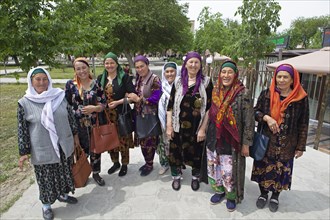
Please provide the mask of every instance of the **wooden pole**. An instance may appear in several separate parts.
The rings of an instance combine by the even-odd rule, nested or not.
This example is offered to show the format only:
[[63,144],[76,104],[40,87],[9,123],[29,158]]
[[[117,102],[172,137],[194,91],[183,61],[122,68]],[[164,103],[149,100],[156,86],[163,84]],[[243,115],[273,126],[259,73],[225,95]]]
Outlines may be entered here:
[[314,143],[314,149],[318,150],[319,146],[320,138],[322,131],[322,127],[324,119],[325,111],[326,111],[327,97],[328,90],[330,86],[330,75],[327,75],[326,78],[326,84],[324,89],[323,94],[322,100],[319,100],[321,103],[322,101],[321,108],[318,120],[318,124],[316,132],[316,135]]

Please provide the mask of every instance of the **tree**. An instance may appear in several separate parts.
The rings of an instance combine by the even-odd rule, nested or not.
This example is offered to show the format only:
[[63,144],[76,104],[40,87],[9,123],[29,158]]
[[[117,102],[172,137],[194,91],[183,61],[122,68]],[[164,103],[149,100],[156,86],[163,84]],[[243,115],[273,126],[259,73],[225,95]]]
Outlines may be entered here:
[[239,40],[233,46],[231,51],[244,58],[245,64],[251,63],[256,64],[257,60],[263,57],[266,53],[271,52],[274,48],[274,46],[268,39],[271,35],[272,32],[276,32],[276,30],[281,24],[279,16],[279,12],[281,8],[279,4],[273,0],[265,0],[261,1],[257,0],[243,0],[243,5],[239,7],[237,12],[235,14],[241,15],[242,21],[242,31]]
[[131,67],[132,65],[132,58],[136,53],[155,52],[162,52],[167,49],[186,50],[190,43],[192,46],[193,36],[190,30],[190,23],[185,13],[187,12],[186,5],[180,6],[176,0],[159,0],[155,1],[143,0],[136,1],[130,0],[123,0],[118,2],[114,7],[114,11],[126,18],[115,25],[113,29],[112,34],[116,41],[111,49],[117,52],[123,52],[130,62]]
[[330,26],[330,16],[328,15],[329,16],[324,16],[308,18],[304,18],[302,17],[298,18],[292,22],[289,30],[287,31],[290,36],[290,42],[289,46],[291,50],[292,49],[297,48],[297,46],[301,46],[304,48],[321,48],[322,42],[322,37],[323,29]]
[[198,17],[198,21],[200,22],[200,28],[197,30],[195,38],[195,49],[200,52],[204,51],[208,49],[212,52],[220,52],[228,43],[230,39],[229,35],[229,31],[226,27],[222,18],[222,13],[217,13],[212,15],[209,11],[209,7],[204,7]]

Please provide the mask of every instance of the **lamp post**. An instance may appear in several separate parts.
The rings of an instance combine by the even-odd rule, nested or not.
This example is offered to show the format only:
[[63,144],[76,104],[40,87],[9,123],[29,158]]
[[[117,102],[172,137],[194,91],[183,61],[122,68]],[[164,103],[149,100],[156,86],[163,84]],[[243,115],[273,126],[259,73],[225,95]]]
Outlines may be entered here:
[[212,56],[208,56],[206,59],[206,61],[208,69],[208,76],[210,76],[211,69],[211,65],[213,61],[213,60]]

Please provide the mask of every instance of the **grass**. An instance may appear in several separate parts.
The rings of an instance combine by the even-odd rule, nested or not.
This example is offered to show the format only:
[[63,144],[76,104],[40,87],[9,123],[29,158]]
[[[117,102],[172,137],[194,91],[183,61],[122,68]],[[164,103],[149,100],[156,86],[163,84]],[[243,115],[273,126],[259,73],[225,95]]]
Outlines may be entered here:
[[[53,80],[54,79],[72,79],[74,75],[74,71],[72,67],[66,67],[64,68],[52,68],[48,69]],[[97,66],[96,69],[96,77],[103,72],[104,68],[105,67]],[[1,75],[0,77],[3,78],[15,78],[15,74],[9,74],[5,75]],[[28,73],[23,72],[21,73],[17,73],[20,78],[26,78],[27,74]],[[95,76],[92,73],[93,77]],[[15,67],[18,68],[20,67]]]
[[[26,167],[26,173],[18,173],[18,163],[19,157],[17,135],[17,101],[24,95],[27,88],[27,84],[0,84],[0,153],[0,186],[2,193],[8,187],[12,188],[12,183],[15,186],[20,183],[22,179],[31,178],[33,174],[32,168]],[[4,201],[4,198],[0,197],[1,203],[0,210],[0,214],[8,210],[14,203],[22,194],[22,191],[16,190],[10,198]],[[54,87],[58,87],[62,88],[65,86],[62,84],[54,84]],[[31,185],[34,181],[28,180],[28,183]],[[1,194],[2,197],[7,195]]]

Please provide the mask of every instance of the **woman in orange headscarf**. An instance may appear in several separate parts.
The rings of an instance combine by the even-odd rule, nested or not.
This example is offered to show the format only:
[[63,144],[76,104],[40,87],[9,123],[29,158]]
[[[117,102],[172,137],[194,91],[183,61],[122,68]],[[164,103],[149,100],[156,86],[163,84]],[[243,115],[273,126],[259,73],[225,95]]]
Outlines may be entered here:
[[262,91],[254,108],[255,112],[255,118],[258,123],[258,132],[263,125],[263,133],[270,138],[268,148],[265,157],[260,161],[254,161],[251,180],[258,183],[261,194],[257,199],[256,206],[261,209],[266,205],[268,198],[268,192],[272,190],[272,195],[270,199],[269,206],[270,211],[275,212],[278,210],[279,202],[278,198],[281,191],[286,190],[291,188],[293,165],[294,158],[298,158],[303,155],[303,151],[305,151],[308,130],[309,118],[309,113],[308,96],[300,84],[299,73],[295,68],[288,64],[282,64],[276,69],[269,89]]

